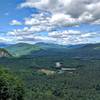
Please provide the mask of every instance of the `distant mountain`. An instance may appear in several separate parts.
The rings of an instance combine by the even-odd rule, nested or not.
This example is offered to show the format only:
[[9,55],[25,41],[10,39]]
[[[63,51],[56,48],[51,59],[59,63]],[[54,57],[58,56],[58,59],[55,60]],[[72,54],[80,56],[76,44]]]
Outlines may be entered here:
[[44,43],[40,42],[42,43],[37,43],[33,45],[31,44],[24,43],[20,43],[6,47],[6,50],[11,54],[16,57],[24,56],[25,57],[42,57],[40,56],[49,57],[60,57],[58,58],[62,57],[75,58],[100,58],[100,43],[96,44],[86,44],[70,45],[60,45],[56,44]]
[[49,49],[54,48],[62,48],[63,49],[64,48],[69,49],[80,48],[85,46],[87,44],[83,44],[71,45],[62,45],[50,43],[46,43],[40,42],[41,43],[36,43],[35,45],[45,49],[47,49],[51,48]]
[[50,56],[48,57],[52,56],[50,57],[55,56],[59,56],[57,57],[61,56],[59,57],[65,56],[69,56],[70,51],[73,51],[74,49],[78,49],[84,46],[85,46],[85,44],[73,45],[61,45],[57,44],[47,43],[39,42],[41,43],[36,43],[35,46],[38,46],[42,49],[38,51],[33,52],[35,51],[31,52],[28,56],[27,54],[27,57],[32,57],[45,56]]
[[6,47],[6,50],[12,54],[13,56],[18,57],[25,55],[27,55],[32,52],[35,51],[37,51],[41,49],[39,48],[41,47],[37,46],[31,44],[23,43],[20,43],[16,44]]
[[98,44],[87,44],[82,47],[78,49],[71,50],[70,53],[72,56],[76,57],[89,58],[100,58],[100,43],[96,43]]
[[69,45],[65,46],[69,49],[72,49],[84,47],[86,44],[78,44],[76,45]]
[[83,44],[77,45],[63,46],[58,45],[54,44],[38,44],[42,47],[46,49],[39,50],[41,51],[32,52],[27,56],[32,57],[42,56],[46,57],[44,56],[55,57],[61,57],[76,58],[100,58],[100,44],[99,43],[97,44]]
[[12,55],[6,50],[2,48],[0,48],[0,57],[11,57]]
[[[38,55],[42,56],[40,55],[45,55],[43,56],[48,55],[53,55],[58,53],[56,52],[61,53],[61,52],[65,53],[66,50],[71,48],[72,50],[72,45],[71,47],[69,46],[60,45],[56,44],[47,43],[39,42],[41,43],[37,43],[33,45],[31,44],[24,43],[20,43],[8,46],[9,47],[5,47],[5,49],[13,55],[13,56],[18,57],[26,55],[34,54],[33,55],[35,54]],[[74,48],[76,47],[74,46],[73,46]]]
[[3,48],[11,45],[11,44],[0,43],[0,48]]
[[50,49],[53,48],[51,49],[60,48],[66,48],[68,46],[60,45],[51,43],[47,43],[41,42],[40,43],[36,43],[35,45],[41,47],[43,49]]

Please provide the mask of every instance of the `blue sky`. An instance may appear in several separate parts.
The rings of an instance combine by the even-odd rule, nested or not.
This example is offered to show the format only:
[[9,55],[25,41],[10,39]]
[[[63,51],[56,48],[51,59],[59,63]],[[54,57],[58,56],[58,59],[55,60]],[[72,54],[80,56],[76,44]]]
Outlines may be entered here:
[[100,42],[100,10],[98,9],[100,6],[100,1],[98,0],[51,0],[1,0],[0,3],[0,43],[17,43],[21,42],[30,43],[35,44],[33,43],[39,42],[56,43],[64,45],[71,44],[89,43],[93,43]]
[[14,28],[19,28],[23,26],[18,26],[20,27],[16,26],[18,27],[13,26],[13,27],[9,25],[10,21],[14,19],[21,21],[22,21],[23,18],[28,17],[32,12],[30,8],[30,10],[28,9],[18,9],[16,8],[18,4],[21,4],[19,3],[23,2],[23,0],[4,0],[0,1],[0,16],[1,14],[0,23],[1,21],[0,25],[0,29],[4,31],[13,29]]

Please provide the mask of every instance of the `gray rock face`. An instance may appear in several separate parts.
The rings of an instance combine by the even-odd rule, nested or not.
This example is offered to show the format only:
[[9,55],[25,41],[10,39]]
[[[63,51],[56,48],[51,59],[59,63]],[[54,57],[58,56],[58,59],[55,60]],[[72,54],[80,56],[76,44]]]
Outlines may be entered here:
[[1,53],[0,51],[0,57],[6,57],[10,56],[6,53],[2,51]]
[[10,57],[11,56],[6,50],[0,49],[0,57]]

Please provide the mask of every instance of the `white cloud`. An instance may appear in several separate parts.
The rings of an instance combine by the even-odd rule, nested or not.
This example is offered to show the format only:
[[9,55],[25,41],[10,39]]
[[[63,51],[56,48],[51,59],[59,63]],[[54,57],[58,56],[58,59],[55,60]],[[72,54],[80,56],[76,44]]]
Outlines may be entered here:
[[13,39],[8,37],[9,36],[0,36],[0,43],[5,43],[10,44],[8,43],[13,43]]
[[29,26],[30,27],[30,31],[31,30],[34,32],[38,32],[47,31],[47,32],[55,30],[55,29],[64,27],[75,26],[79,25],[79,22],[75,19],[74,19],[67,15],[59,13],[57,13],[51,16],[52,15],[46,15],[46,13],[44,12],[39,13],[41,14],[35,14],[30,16],[32,17],[28,18],[25,18],[25,25]]
[[93,15],[92,14],[88,12],[84,12],[79,18],[79,21],[85,23],[83,22],[87,23],[95,21],[94,20]]
[[51,32],[48,34],[50,37],[57,38],[62,38],[60,39],[64,38],[68,38],[69,36],[73,36],[71,37],[83,34],[79,31],[71,30],[66,30],[64,31],[57,31]]
[[16,25],[14,26],[21,25],[22,25],[22,23],[16,20],[12,20],[10,23],[10,25]]
[[21,8],[26,7],[32,7],[30,8],[34,7],[44,10],[51,11],[49,12],[53,11],[51,12],[56,12],[63,9],[69,4],[70,4],[71,0],[36,0],[38,1],[30,0],[26,0],[26,2],[22,3],[20,6]]
[[77,19],[72,18],[70,17],[72,16],[61,13],[56,13],[52,15],[51,20],[50,22],[56,24],[56,25],[67,26],[72,26],[80,24],[79,23]]
[[57,42],[57,43],[62,44],[76,44],[85,43],[89,43],[90,41],[88,40],[93,39],[94,39],[98,37],[100,37],[100,36],[99,32],[84,32],[73,30],[66,30],[68,31],[64,30],[66,31],[59,31],[51,32],[47,35],[49,35],[49,37],[55,38]]
[[[24,3],[20,4],[20,8],[26,7],[30,7],[31,8],[35,7],[39,9],[41,9],[45,11],[51,12],[53,16],[57,16],[55,15],[59,13],[61,17],[63,14],[66,17],[70,16],[70,18],[75,19],[75,24],[76,22],[77,21],[81,21],[79,20],[80,18],[82,23],[83,22],[88,22],[93,23],[98,20],[100,19],[100,0],[36,0],[38,1],[34,0],[26,0],[26,2],[22,2]],[[61,20],[60,18],[59,20]]]
[[[22,42],[32,43],[37,42],[49,42],[61,44],[71,44],[88,43],[91,37],[93,39],[99,36],[99,32],[86,32],[74,30],[62,30],[62,32],[60,29],[64,27],[75,26],[77,26],[81,24],[81,23],[100,24],[100,11],[99,9],[100,5],[100,1],[98,0],[26,0],[26,2],[22,2],[24,3],[20,4],[20,8],[27,7],[29,7],[33,9],[35,7],[41,10],[40,13],[36,14],[33,13],[32,15],[22,20],[25,22],[23,23],[26,27],[22,29],[15,29],[12,31],[7,33],[7,37],[11,37],[11,41]],[[16,20],[14,20],[9,24],[14,25],[22,25],[22,23]],[[38,35],[39,32],[45,32],[45,31],[49,34],[45,36],[41,35]],[[59,29],[60,31],[56,31],[56,29]]]
[[62,45],[73,44],[88,43],[90,43],[91,38],[92,39],[96,39],[94,38],[100,37],[100,36],[99,32],[84,32],[76,30],[64,30],[49,32],[48,35],[45,36],[41,34],[41,35],[36,33],[32,33],[34,32],[34,29],[33,29],[26,27],[22,29],[17,29],[7,33],[7,36],[6,34],[4,38],[4,36],[0,36],[0,41],[3,41],[1,42],[5,41],[7,43],[17,43],[21,42],[30,43],[42,42],[62,44]]
[[22,29],[18,29],[8,32],[6,37],[9,39],[10,37],[11,39],[10,40],[14,42],[12,43],[16,42],[15,43],[21,42],[30,43],[43,42],[51,42],[53,43],[57,40],[53,38],[52,37],[39,35],[34,33],[34,31],[37,31],[35,30],[37,29],[34,30],[34,27],[33,30],[31,26],[31,28],[26,27]]

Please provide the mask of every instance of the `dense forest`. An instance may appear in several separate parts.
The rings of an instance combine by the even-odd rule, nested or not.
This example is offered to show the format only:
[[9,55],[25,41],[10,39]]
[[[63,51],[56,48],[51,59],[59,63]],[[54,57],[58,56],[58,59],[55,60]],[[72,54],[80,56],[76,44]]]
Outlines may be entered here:
[[[11,98],[11,100],[99,100],[100,98],[100,60],[98,59],[88,59],[70,58],[58,58],[44,57],[40,57],[30,58],[25,58],[21,57],[23,58],[0,58],[0,65],[6,70],[2,70],[4,71],[3,74],[0,74],[1,75],[0,80],[7,80],[8,84],[13,84],[9,86],[6,87],[8,88],[16,90],[18,88],[14,89],[13,85],[16,86],[16,85],[20,87],[20,92],[18,89],[18,94],[22,95],[23,98],[20,97],[20,99],[15,99]],[[61,61],[61,62],[65,68],[74,68],[77,70],[73,71],[65,71],[61,73],[58,71],[62,69],[58,69],[55,67],[57,61]],[[5,76],[7,76],[7,78],[2,79],[2,75]],[[19,81],[20,79],[23,84],[21,86],[21,83]],[[12,91],[16,93],[15,91],[11,90],[11,95],[12,93]],[[48,74],[44,71],[46,71],[50,74]],[[17,76],[17,82],[15,76]],[[2,87],[0,88],[1,90],[2,88]],[[52,72],[54,73],[49,73]],[[8,78],[11,77],[13,78]],[[1,99],[4,100],[6,99]],[[10,77],[9,75],[10,73]]]

